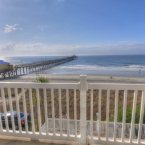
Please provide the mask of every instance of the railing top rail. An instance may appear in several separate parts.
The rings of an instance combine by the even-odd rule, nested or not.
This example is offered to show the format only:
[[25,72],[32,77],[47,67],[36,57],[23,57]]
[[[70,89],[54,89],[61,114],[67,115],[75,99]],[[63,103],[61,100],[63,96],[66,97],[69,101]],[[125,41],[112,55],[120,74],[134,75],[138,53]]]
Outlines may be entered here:
[[[145,84],[139,84],[123,83],[88,83],[88,89],[115,89],[122,90],[120,89],[127,90],[145,90]],[[34,87],[36,86],[41,88],[42,87],[53,87],[64,86],[62,87],[72,86],[76,88],[79,87],[80,83],[81,82],[74,82],[70,83],[66,82],[62,83],[45,83],[29,82],[0,82],[0,87],[7,87],[14,86],[12,87],[16,86],[23,87],[25,86],[30,87]]]
[[0,82],[0,88],[3,88],[1,87],[6,88],[49,88],[64,89],[78,89],[80,85],[80,83],[42,83],[26,82]]
[[96,89],[94,88],[99,89],[109,89],[124,90],[145,90],[145,84],[139,84],[135,83],[137,84],[133,83],[88,83],[88,89]]

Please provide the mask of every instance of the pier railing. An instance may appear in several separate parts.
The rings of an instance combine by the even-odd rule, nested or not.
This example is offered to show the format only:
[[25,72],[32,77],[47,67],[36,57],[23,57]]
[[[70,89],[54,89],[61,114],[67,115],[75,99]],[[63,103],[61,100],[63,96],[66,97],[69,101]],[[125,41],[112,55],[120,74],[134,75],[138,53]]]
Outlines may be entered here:
[[41,139],[43,138],[53,140],[64,140],[77,141],[82,144],[92,143],[96,144],[100,143],[105,144],[145,144],[145,114],[144,110],[145,102],[145,84],[130,84],[108,83],[87,83],[87,76],[80,76],[80,82],[76,83],[51,83],[41,84],[37,83],[3,82],[0,83],[0,135],[6,135],[26,137],[33,139]]

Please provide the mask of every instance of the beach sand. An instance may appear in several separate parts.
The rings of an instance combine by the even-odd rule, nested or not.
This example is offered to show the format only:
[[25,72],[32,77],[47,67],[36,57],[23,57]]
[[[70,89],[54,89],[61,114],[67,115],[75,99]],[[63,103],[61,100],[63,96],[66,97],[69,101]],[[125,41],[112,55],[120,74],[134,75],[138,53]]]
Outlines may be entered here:
[[[12,82],[10,81],[15,82],[35,82],[37,77],[44,77],[48,79],[49,83],[53,82],[52,83],[56,82],[60,83],[71,82],[79,82],[80,80],[80,75],[64,75],[66,74],[62,75],[61,74],[59,75],[54,75],[56,74],[51,75],[47,74],[30,74],[32,75],[19,76],[21,77],[10,79],[3,80],[1,81]],[[145,82],[145,77],[129,77],[115,76],[111,76],[95,75],[87,75],[87,80],[88,82],[105,83],[131,83],[144,84]]]

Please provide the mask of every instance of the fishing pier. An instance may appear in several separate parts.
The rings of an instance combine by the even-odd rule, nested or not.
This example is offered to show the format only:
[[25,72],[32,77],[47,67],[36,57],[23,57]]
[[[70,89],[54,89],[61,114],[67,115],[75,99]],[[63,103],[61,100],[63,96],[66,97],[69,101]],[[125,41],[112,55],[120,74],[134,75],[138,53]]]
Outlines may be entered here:
[[0,70],[0,78],[4,79],[7,78],[17,77],[18,76],[30,74],[35,72],[39,72],[45,70],[46,70],[55,66],[56,66],[72,61],[77,58],[76,57],[74,54],[74,56],[66,57],[57,59],[49,60],[45,60],[37,62],[24,64],[12,65],[8,64],[6,68],[2,70]]

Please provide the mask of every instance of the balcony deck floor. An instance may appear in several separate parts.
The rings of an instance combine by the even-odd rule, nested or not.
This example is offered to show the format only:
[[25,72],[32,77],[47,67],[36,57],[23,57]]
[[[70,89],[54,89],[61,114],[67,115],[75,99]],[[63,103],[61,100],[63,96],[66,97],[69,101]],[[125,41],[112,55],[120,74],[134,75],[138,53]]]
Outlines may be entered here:
[[60,143],[58,142],[52,142],[48,141],[50,142],[44,141],[46,142],[38,141],[27,141],[23,140],[25,141],[21,140],[17,140],[11,139],[13,140],[8,139],[4,138],[6,139],[1,139],[0,137],[0,145],[78,145],[78,143],[74,142],[76,143],[72,142],[74,143],[70,142],[70,143],[63,142],[65,143],[61,142]]

